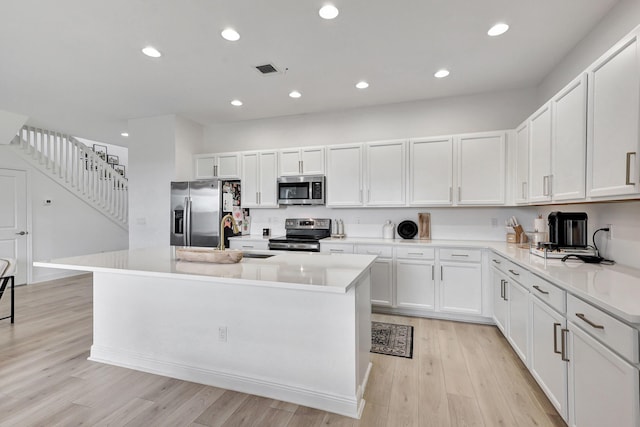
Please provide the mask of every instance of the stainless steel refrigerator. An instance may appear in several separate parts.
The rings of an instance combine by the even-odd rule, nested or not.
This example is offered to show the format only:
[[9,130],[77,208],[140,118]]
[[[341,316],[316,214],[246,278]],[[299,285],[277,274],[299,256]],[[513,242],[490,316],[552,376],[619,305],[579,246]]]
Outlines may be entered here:
[[[171,223],[170,244],[178,246],[190,246],[215,247],[219,245],[220,224],[222,216],[228,213],[233,213],[230,204],[236,203],[235,205],[239,210],[240,190],[240,181],[201,180],[186,182],[171,182]],[[233,234],[230,229],[225,234],[226,239]],[[223,210],[223,195],[225,200],[225,206]],[[228,240],[225,244],[228,248]]]

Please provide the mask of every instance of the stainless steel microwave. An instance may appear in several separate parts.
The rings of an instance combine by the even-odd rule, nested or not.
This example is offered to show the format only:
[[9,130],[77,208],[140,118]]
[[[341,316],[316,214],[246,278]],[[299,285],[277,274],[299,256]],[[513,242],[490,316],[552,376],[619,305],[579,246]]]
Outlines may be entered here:
[[282,205],[325,205],[325,176],[320,175],[310,176],[301,176],[284,176],[278,178],[278,203]]

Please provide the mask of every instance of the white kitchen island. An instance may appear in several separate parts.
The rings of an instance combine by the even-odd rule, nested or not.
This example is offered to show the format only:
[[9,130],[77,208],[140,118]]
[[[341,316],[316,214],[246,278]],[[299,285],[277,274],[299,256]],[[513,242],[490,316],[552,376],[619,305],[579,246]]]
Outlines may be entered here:
[[359,418],[364,406],[363,395],[370,369],[369,353],[371,340],[370,317],[370,268],[376,256],[342,254],[300,253],[290,252],[265,259],[246,258],[237,264],[213,264],[176,261],[174,246],[112,252],[33,263],[37,267],[93,271],[94,301],[94,332],[90,360],[268,397]]

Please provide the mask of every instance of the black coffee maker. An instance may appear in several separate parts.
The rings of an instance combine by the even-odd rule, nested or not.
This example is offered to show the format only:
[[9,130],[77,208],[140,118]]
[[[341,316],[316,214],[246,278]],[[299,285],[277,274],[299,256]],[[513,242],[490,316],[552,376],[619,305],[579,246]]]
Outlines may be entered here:
[[556,248],[583,248],[588,246],[587,241],[587,214],[584,212],[557,212],[552,212],[548,215],[549,235],[549,240]]

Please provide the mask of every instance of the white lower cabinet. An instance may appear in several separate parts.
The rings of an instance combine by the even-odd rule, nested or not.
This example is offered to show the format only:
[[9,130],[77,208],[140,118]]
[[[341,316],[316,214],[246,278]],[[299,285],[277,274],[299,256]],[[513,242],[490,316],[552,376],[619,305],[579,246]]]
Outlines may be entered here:
[[356,250],[358,254],[374,255],[378,256],[371,269],[371,304],[379,306],[385,306],[389,307],[393,305],[393,251],[391,246],[375,245],[357,245]]
[[570,421],[569,425],[577,427],[597,427],[604,426],[631,427],[640,425],[639,403],[640,399],[639,386],[640,380],[638,369],[627,362],[576,326],[570,321],[568,328],[570,333],[569,370],[570,383],[569,394],[571,408]]
[[529,368],[532,374],[560,415],[567,421],[568,409],[568,399],[567,390],[568,386],[567,365],[565,350],[566,346],[563,346],[563,337],[566,331],[566,321],[563,315],[555,311],[535,297],[532,297],[532,320],[531,324],[532,348]]
[[520,284],[512,280],[508,281],[508,333],[507,338],[518,355],[525,364],[528,364],[529,352],[528,337],[529,315],[529,291]]
[[478,315],[482,313],[482,271],[481,264],[477,263],[469,263],[440,261],[440,305],[439,310],[443,312],[461,313]]
[[507,282],[506,277],[502,272],[495,268],[492,268],[492,288],[493,318],[496,325],[505,336],[507,335],[507,327],[508,305],[505,295],[506,291],[506,284]]
[[435,260],[406,259],[396,259],[396,306],[413,309],[432,310],[435,308]]
[[229,249],[250,250],[269,250],[269,244],[268,239],[258,238],[254,239],[240,238],[230,238],[229,241]]

